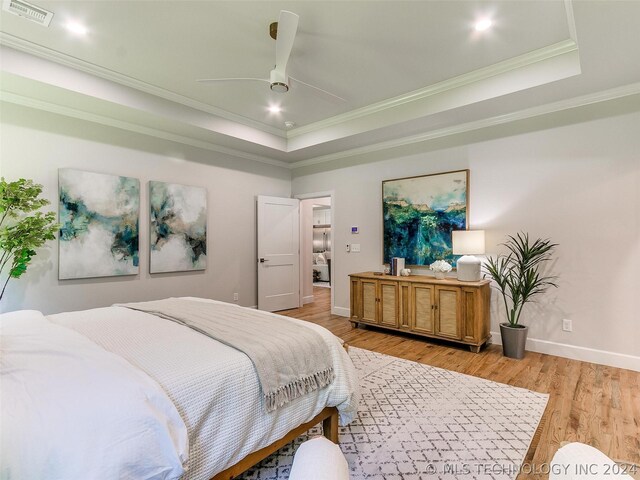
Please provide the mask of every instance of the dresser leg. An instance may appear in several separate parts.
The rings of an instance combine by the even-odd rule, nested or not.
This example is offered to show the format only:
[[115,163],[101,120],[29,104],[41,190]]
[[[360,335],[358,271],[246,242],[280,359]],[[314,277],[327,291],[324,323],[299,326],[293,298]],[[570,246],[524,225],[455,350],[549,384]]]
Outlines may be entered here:
[[359,326],[358,322],[354,321],[350,321],[351,324],[353,328],[358,328],[358,324]]
[[481,348],[481,345],[478,346],[470,345],[469,348],[471,352],[475,353],[479,353]]

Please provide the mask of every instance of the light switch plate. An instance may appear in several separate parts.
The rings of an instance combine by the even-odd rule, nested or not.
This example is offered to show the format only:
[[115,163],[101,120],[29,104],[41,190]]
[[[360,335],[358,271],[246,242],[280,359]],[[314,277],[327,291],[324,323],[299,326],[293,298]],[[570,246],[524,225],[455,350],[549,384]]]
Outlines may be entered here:
[[360,246],[360,244],[351,244],[351,252],[354,253],[359,253],[361,251]]

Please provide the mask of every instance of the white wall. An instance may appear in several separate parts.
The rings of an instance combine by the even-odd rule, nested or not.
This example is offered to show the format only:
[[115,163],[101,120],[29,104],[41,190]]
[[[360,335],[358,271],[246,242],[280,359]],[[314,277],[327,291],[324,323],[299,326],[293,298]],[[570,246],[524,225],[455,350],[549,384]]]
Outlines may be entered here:
[[[44,185],[44,195],[52,202],[51,209],[57,211],[57,182],[58,168],[67,167],[139,178],[141,185],[140,242],[140,272],[137,276],[81,280],[58,281],[57,241],[51,242],[36,257],[23,278],[11,281],[0,307],[3,311],[26,308],[41,310],[46,313],[105,306],[118,302],[154,299],[170,296],[189,295],[232,301],[234,291],[239,293],[239,305],[256,306],[256,241],[255,196],[259,194],[288,197],[290,193],[290,172],[285,169],[229,157],[219,154],[116,129],[9,104],[2,104],[2,120],[0,135],[1,174],[8,180],[26,177]],[[208,191],[208,268],[203,272],[149,275],[148,271],[149,241],[148,180],[166,181],[206,187]]]
[[[559,289],[549,292],[538,305],[526,307],[522,320],[531,327],[530,338],[542,341],[529,343],[540,350],[548,349],[550,342],[579,346],[586,349],[569,348],[570,355],[593,359],[601,355],[586,348],[634,356],[616,359],[618,365],[640,369],[640,213],[640,112],[460,145],[378,162],[325,171],[294,173],[293,194],[334,189],[334,240],[336,313],[348,314],[349,300],[348,273],[382,269],[381,180],[470,168],[470,227],[487,230],[487,250],[495,254],[506,235],[523,230],[534,236],[548,237],[560,244],[554,270],[559,276]],[[491,330],[496,332],[503,315],[494,293]],[[560,323],[563,318],[573,319],[573,333],[562,332]],[[345,243],[361,243],[362,253],[345,253]],[[360,235],[349,234],[352,224],[360,227]],[[611,355],[604,353],[605,362],[611,361]],[[561,353],[558,346],[548,350]]]
[[[640,369],[640,175],[640,112],[523,133],[510,126],[504,136],[477,134],[470,141],[426,145],[422,153],[330,170],[324,165],[294,171],[293,194],[335,191],[332,224],[335,304],[339,313],[348,314],[348,273],[381,268],[381,180],[465,168],[471,169],[470,226],[487,230],[487,248],[493,253],[506,234],[524,230],[533,235],[548,236],[560,244],[555,270],[560,276],[560,289],[550,292],[540,304],[527,307],[522,320],[531,326],[532,348],[611,363],[610,351],[618,354],[618,364]],[[140,274],[134,277],[57,281],[57,241],[39,253],[24,278],[11,281],[0,309],[37,308],[47,313],[178,295],[196,295],[230,301],[234,292],[240,293],[240,305],[256,305],[255,250],[255,195],[290,196],[290,171],[132,133],[4,103],[0,128],[0,174],[10,180],[25,176],[45,185],[45,194],[57,209],[57,168],[68,167],[136,177],[142,182]],[[209,267],[205,272],[153,275],[148,274],[148,243],[147,182],[154,179],[207,187],[209,194]],[[503,314],[494,297],[492,331],[496,331]],[[347,254],[343,248],[346,243],[361,243],[362,252]],[[573,319],[573,333],[561,331],[561,318]],[[350,226],[359,225],[361,234],[350,235]]]

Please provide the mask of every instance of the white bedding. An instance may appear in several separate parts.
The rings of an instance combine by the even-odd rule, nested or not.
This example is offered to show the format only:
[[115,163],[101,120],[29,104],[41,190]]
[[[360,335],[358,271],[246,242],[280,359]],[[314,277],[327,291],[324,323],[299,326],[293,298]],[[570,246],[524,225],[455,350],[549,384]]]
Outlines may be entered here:
[[[336,378],[330,386],[296,399],[284,407],[269,413],[265,411],[255,370],[249,358],[244,354],[185,327],[152,315],[120,307],[110,307],[84,311],[64,313],[47,317],[54,323],[73,329],[107,350],[125,359],[157,382],[165,391],[176,407],[187,427],[190,446],[185,479],[208,480],[217,473],[236,463],[250,453],[272,443],[300,424],[310,420],[326,406],[336,406],[340,413],[341,425],[350,422],[355,416],[359,397],[356,373],[350,359],[335,336],[320,326],[305,322],[304,324],[318,332],[327,343],[333,360]],[[300,320],[286,319],[292,323]]]
[[161,387],[148,376],[122,358],[106,351],[78,333],[50,322],[39,311],[24,311],[0,315],[1,338],[0,343],[0,479],[12,480],[135,479],[173,479],[181,476],[188,454],[187,430],[178,412]]

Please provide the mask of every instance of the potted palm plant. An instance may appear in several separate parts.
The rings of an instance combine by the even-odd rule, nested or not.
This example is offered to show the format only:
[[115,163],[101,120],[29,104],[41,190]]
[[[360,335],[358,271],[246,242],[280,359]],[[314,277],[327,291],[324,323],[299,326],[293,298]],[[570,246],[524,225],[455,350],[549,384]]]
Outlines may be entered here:
[[549,239],[537,239],[531,242],[527,233],[519,233],[515,236],[508,236],[508,240],[503,245],[508,249],[508,253],[500,255],[495,258],[489,258],[484,267],[487,274],[495,283],[502,296],[508,322],[500,324],[500,328],[504,355],[508,357],[520,359],[524,357],[528,327],[519,323],[523,308],[526,304],[542,293],[546,292],[549,287],[558,287],[554,282],[556,277],[547,275],[542,272],[546,263],[552,259],[553,252],[557,244],[552,243]]
[[0,301],[4,295],[6,287],[11,278],[19,278],[26,270],[37,249],[43,246],[45,242],[54,239],[59,226],[56,222],[56,215],[52,212],[43,213],[37,210],[49,204],[48,200],[40,198],[43,186],[26,179],[20,179],[14,182],[6,182],[4,178],[0,178],[0,274],[7,276],[0,283]]

